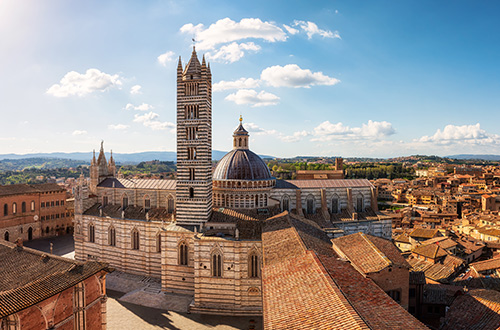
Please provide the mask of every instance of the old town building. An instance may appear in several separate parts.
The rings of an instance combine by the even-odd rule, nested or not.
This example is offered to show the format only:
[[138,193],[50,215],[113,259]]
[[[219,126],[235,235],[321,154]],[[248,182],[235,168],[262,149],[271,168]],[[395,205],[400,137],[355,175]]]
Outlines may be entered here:
[[67,211],[66,206],[66,193],[65,189],[56,184],[49,184],[17,184],[0,186],[0,237],[5,240],[9,241],[13,241],[19,238],[26,240],[31,240],[37,238],[62,234],[67,233],[72,233],[73,226],[72,221],[73,219]]
[[16,244],[0,240],[0,258],[1,262],[0,275],[0,329],[11,330],[39,330],[52,329],[83,330],[106,329],[106,302],[105,279],[108,270],[106,265],[95,261],[79,262],[23,247],[19,239]]

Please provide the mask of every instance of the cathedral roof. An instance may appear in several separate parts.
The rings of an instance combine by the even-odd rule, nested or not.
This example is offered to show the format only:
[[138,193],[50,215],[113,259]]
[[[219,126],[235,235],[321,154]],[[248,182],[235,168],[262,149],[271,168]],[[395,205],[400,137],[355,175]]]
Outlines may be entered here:
[[226,154],[218,163],[213,176],[213,180],[265,180],[273,178],[267,166],[259,156],[247,149],[234,149]]

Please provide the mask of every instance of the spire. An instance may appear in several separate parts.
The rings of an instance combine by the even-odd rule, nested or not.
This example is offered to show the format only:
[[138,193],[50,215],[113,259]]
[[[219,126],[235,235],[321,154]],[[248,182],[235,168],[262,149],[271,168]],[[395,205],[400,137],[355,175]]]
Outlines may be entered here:
[[95,165],[96,164],[95,149],[93,149],[93,157],[91,163],[91,165]]
[[205,67],[206,65],[205,56],[203,53],[202,60],[202,67]]
[[107,164],[111,165],[114,165],[115,163],[112,152],[112,149],[110,152],[110,156],[109,163]]
[[102,164],[106,165],[106,157],[105,157],[103,145],[104,141],[102,139],[101,144],[101,146],[99,154],[97,161],[98,166],[99,165],[103,165]]
[[197,52],[196,54],[195,46],[193,46],[193,50],[192,55],[188,63],[184,69],[183,74],[185,76],[190,79],[197,78],[199,78],[201,73],[201,66],[199,61],[197,57]]

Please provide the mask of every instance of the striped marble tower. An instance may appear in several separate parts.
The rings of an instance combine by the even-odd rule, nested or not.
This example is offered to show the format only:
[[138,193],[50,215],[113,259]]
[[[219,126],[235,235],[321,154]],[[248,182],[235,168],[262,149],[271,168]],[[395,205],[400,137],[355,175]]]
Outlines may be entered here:
[[180,224],[198,225],[209,220],[212,208],[212,140],[211,77],[210,66],[206,65],[204,57],[200,66],[194,46],[192,56],[185,68],[183,69],[180,56],[177,71],[177,174],[176,197],[176,220]]

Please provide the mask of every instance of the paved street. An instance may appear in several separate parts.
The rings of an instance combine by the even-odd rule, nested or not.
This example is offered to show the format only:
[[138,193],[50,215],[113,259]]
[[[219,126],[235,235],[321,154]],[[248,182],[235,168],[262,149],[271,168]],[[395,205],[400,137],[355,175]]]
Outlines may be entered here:
[[30,241],[24,241],[23,244],[28,247],[42,251],[50,253],[50,243],[53,243],[53,254],[70,258],[74,259],[74,242],[73,235],[64,235],[55,237],[37,239]]
[[[151,329],[188,330],[203,330],[262,329],[262,317],[242,317],[218,316],[186,313],[187,307],[192,300],[191,296],[161,293],[158,280],[117,272],[108,275],[107,304],[107,315],[108,329],[115,330],[146,330]],[[72,234],[57,237],[40,239],[24,242],[25,246],[46,252],[50,252],[50,243],[53,243],[53,254],[74,259],[74,243]],[[151,306],[161,307],[155,308]]]

